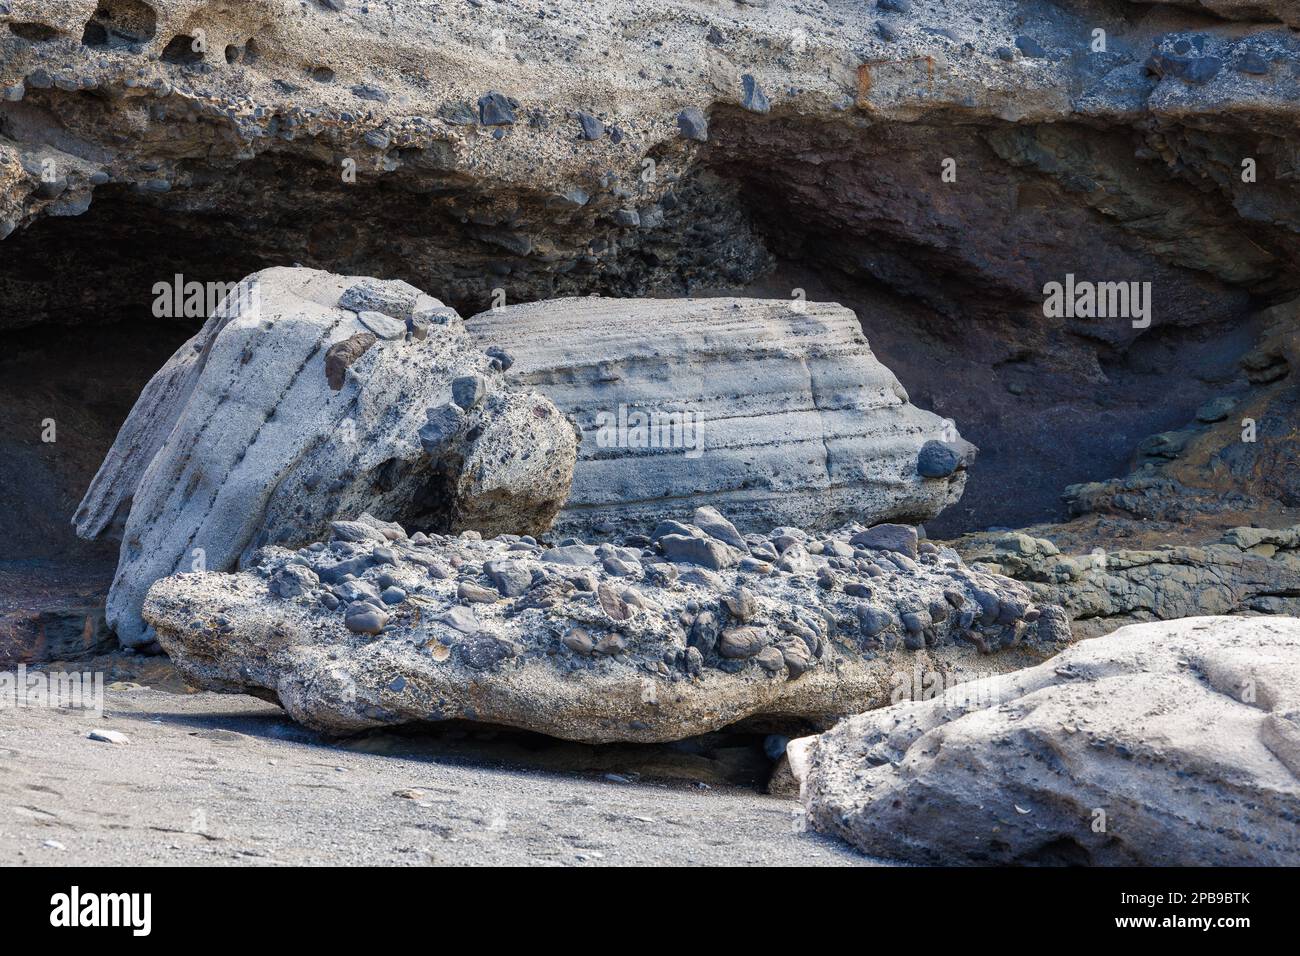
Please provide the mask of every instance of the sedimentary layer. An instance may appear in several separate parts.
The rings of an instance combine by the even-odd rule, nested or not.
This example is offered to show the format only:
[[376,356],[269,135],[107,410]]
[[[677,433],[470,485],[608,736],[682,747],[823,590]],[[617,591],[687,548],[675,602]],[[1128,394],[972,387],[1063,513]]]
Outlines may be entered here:
[[849,521],[928,520],[959,499],[976,450],[960,438],[954,424],[912,405],[897,378],[874,355],[853,312],[836,304],[725,298],[676,300],[577,298],[506,307],[474,315],[465,325],[481,346],[509,342],[508,380],[546,395],[581,428],[582,438],[571,494],[555,525],[558,533],[626,532],[640,526],[646,531],[665,516],[687,519],[696,507],[708,504],[725,511],[741,530],[762,530],[784,524],[828,530]]

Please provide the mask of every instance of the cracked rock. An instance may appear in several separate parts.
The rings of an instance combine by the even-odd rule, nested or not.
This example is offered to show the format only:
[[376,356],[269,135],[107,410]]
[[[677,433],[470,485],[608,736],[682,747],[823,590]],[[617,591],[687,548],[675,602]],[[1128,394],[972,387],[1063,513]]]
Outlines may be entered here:
[[[577,447],[572,428],[550,401],[524,388],[502,385],[467,415],[451,403],[454,382],[466,377],[480,383],[497,376],[480,347],[452,325],[437,326],[425,341],[405,337],[404,312],[436,302],[404,282],[354,279],[312,270],[277,268],[251,275],[232,299],[149,381],[76,513],[77,531],[86,539],[109,534],[123,525],[119,563],[107,604],[109,621],[127,647],[151,641],[138,615],[147,589],[156,579],[180,570],[234,570],[264,544],[304,544],[328,532],[332,522],[368,509],[385,516],[436,520],[453,529],[472,526],[488,532],[541,533],[567,496]],[[376,527],[334,532],[353,541],[383,539],[383,522]],[[392,337],[375,337],[381,321],[392,324]],[[387,309],[351,311],[339,302]]]

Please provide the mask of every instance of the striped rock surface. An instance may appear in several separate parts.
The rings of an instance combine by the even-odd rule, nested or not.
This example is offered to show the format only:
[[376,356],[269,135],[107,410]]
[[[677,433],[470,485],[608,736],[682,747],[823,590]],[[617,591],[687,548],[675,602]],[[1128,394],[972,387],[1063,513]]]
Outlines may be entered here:
[[[326,534],[335,519],[353,519],[367,510],[387,520],[498,532],[541,533],[565,499],[577,447],[573,429],[548,400],[530,391],[508,388],[462,329],[456,313],[407,283],[342,276],[309,269],[272,268],[243,280],[247,292],[226,303],[162,368],[142,393],[76,514],[77,533],[86,538],[121,532],[122,546],[107,604],[107,619],[126,646],[148,645],[154,637],[139,616],[147,590],[156,580],[177,572],[235,570],[268,543],[296,547]],[[477,377],[483,386],[475,404],[463,410],[452,402],[455,381]]]
[[958,500],[965,484],[965,466],[945,478],[922,478],[917,472],[918,453],[926,441],[949,439],[961,448],[968,463],[975,449],[958,437],[952,423],[912,405],[895,375],[874,356],[853,312],[835,303],[806,303],[796,312],[787,300],[719,298],[662,300],[589,297],[518,305],[485,312],[466,320],[466,329],[484,345],[505,345],[514,359],[506,378],[542,392],[582,428],[582,439],[570,497],[556,524],[557,531],[583,534],[691,515],[696,506],[711,505],[727,513],[742,531],[764,531],[779,524],[828,530],[847,521],[926,520]]

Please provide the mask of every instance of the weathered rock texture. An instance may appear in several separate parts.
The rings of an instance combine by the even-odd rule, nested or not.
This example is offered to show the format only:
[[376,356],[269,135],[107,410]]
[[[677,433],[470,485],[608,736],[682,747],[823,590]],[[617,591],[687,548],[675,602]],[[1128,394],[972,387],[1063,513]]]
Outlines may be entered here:
[[[827,529],[855,520],[872,523],[894,519],[925,521],[959,499],[976,449],[960,439],[953,424],[911,405],[897,378],[875,358],[852,311],[833,304],[723,298],[673,300],[579,298],[505,307],[466,319],[466,328],[483,347],[508,342],[513,360],[506,378],[543,393],[581,427],[583,435],[572,491],[555,527],[580,534],[651,526],[662,517],[687,519],[700,504],[716,505],[746,532],[782,525]],[[927,442],[944,443],[934,461],[928,478],[919,473],[918,461]]]
[[1062,605],[1069,614],[1077,637],[1095,637],[1129,624],[1206,615],[1250,615],[1273,614],[1300,616],[1300,526],[1278,530],[1243,527],[1232,529],[1216,541],[1202,545],[1171,544],[1149,549],[1095,549],[1088,554],[1065,555],[1049,540],[1020,533],[974,536],[957,543],[965,559],[978,566],[1025,582],[1037,600]]
[[367,511],[454,530],[470,525],[493,532],[539,532],[547,527],[567,494],[577,447],[572,427],[548,400],[530,391],[506,388],[484,354],[464,335],[456,312],[404,282],[383,282],[301,269],[270,269],[248,278],[148,384],[76,514],[78,533],[91,538],[121,527],[122,549],[108,604],[108,619],[126,646],[150,642],[139,615],[147,589],[157,579],[181,569],[232,570],[265,543],[298,545],[325,534],[332,520]]
[[294,551],[270,546],[242,573],[177,574],[153,585],[143,614],[189,681],[206,688],[252,694],[277,701],[297,720],[319,730],[344,733],[380,726],[459,718],[525,728],[564,738],[597,742],[677,740],[754,717],[819,721],[885,702],[914,671],[958,677],[1022,666],[1062,647],[1071,636],[1060,608],[1032,606],[1022,584],[969,570],[949,551],[918,543],[913,528],[887,525],[815,537],[791,527],[743,538],[718,512],[703,508],[692,525],[666,521],[648,546],[584,545],[573,538],[547,549],[530,538],[412,535],[373,520],[336,524],[333,541]]
[[[881,285],[926,305],[903,314],[896,342],[869,326],[873,345],[918,402],[958,421],[987,457],[966,498],[966,525],[1024,523],[1057,512],[1063,485],[1115,476],[1141,437],[1179,425],[1207,397],[1225,361],[1252,348],[1251,303],[1294,297],[1297,281],[1296,122],[1300,89],[1293,5],[1254,3],[1061,5],[1036,2],[782,4],[553,1],[543,18],[514,4],[251,2],[180,0],[6,0],[0,22],[0,258],[0,327],[133,318],[162,272],[228,279],[290,260],[343,273],[403,277],[469,313],[488,306],[498,288],[513,302],[601,292],[625,297],[747,285],[778,256],[802,270],[777,296],[824,276],[877,303]],[[1041,287],[1070,273],[1090,281],[1152,281],[1152,324],[1138,329],[1127,316],[1045,318]],[[94,282],[49,279],[96,266]]]
[[1300,620],[1242,620],[1207,617],[1130,627],[1101,640],[1084,641],[1038,667],[956,688],[932,700],[902,703],[843,721],[827,734],[791,744],[792,763],[803,784],[802,797],[813,827],[843,837],[869,854],[931,864],[1300,865]]
[[1063,497],[1074,520],[1064,524],[1033,525],[1020,532],[967,535],[954,544],[964,558],[1027,582],[1038,599],[1066,606],[1080,636],[1095,636],[1129,623],[1210,614],[1300,614],[1300,434],[1294,425],[1300,417],[1300,383],[1292,371],[1300,362],[1300,300],[1266,309],[1259,317],[1264,332],[1257,346],[1241,357],[1232,386],[1199,405],[1191,420],[1138,442],[1125,477],[1068,486]]

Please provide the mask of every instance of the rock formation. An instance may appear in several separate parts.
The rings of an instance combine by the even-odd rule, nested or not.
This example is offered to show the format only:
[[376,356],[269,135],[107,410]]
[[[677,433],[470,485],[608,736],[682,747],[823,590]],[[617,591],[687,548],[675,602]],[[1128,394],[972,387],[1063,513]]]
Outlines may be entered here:
[[[1074,5],[1038,0],[841,0],[827,2],[548,0],[544,10],[473,0],[0,0],[0,540],[0,660],[94,652],[114,628],[129,648],[166,649],[196,684],[273,699],[304,724],[331,733],[453,719],[511,725],[583,741],[664,741],[741,724],[775,738],[973,676],[1032,665],[1081,636],[1108,635],[1036,669],[973,684],[1007,694],[1004,707],[918,703],[850,719],[786,758],[806,781],[811,819],[871,850],[935,862],[1296,862],[1295,634],[1300,605],[1300,13],[1295,0],[1118,0]],[[1115,628],[1208,613],[1251,616],[1249,621]],[[106,613],[97,600],[117,559]]]
[[756,717],[817,722],[886,702],[916,675],[950,680],[1022,666],[1065,646],[1071,635],[1060,608],[1033,606],[1022,584],[965,568],[953,551],[918,542],[914,528],[887,524],[815,537],[792,527],[744,537],[717,511],[705,507],[691,524],[666,521],[649,537],[593,547],[571,538],[547,548],[530,537],[405,534],[400,527],[370,519],[334,523],[332,540],[294,551],[270,545],[242,573],[181,573],[157,582],[150,591],[143,615],[188,681],[207,689],[249,693],[279,702],[293,718],[317,730],[336,733],[457,718],[531,729],[563,738],[596,742],[677,740]]
[[152,582],[178,570],[233,570],[266,543],[300,545],[324,534],[334,519],[366,511],[448,527],[535,534],[546,528],[567,495],[577,446],[572,427],[549,401],[531,391],[507,388],[491,365],[492,359],[465,337],[455,312],[405,283],[339,276],[312,270],[270,269],[247,278],[147,386],[77,513],[78,533],[91,538],[122,526],[122,549],[108,604],[108,620],[128,647],[151,641],[138,616]]
[[723,298],[672,300],[582,298],[498,308],[467,319],[465,328],[484,347],[510,342],[507,379],[545,394],[583,430],[571,497],[555,524],[558,532],[579,534],[653,526],[661,518],[689,519],[696,506],[711,505],[725,511],[741,530],[756,531],[784,524],[827,530],[851,521],[927,520],[959,499],[976,449],[960,439],[951,423],[911,405],[896,377],[875,358],[852,311],[832,304]]
[[[1184,422],[1217,389],[1225,363],[1255,347],[1254,305],[1292,299],[1299,286],[1295,173],[1300,51],[1292,6],[1280,3],[1107,4],[1095,9],[997,0],[966,4],[843,2],[829,7],[672,0],[648,6],[555,0],[544,19],[509,4],[460,5],[411,0],[390,7],[281,0],[235,4],[189,0],[6,0],[0,19],[0,262],[0,328],[135,318],[153,282],[172,271],[232,280],[263,267],[295,261],[334,272],[404,278],[471,315],[501,297],[512,303],[573,295],[680,295],[753,284],[778,259],[792,268],[768,294],[786,298],[817,283],[863,318],[872,346],[917,403],[958,421],[986,459],[942,533],[1064,517],[1063,486],[1116,476],[1140,439]],[[1149,322],[1128,313],[1043,315],[1044,286],[1072,275],[1087,282],[1151,282]],[[93,282],[48,282],[94,265]],[[910,298],[907,307],[887,308],[883,288]]]
[[1299,298],[1262,311],[1257,318],[1263,330],[1256,346],[1238,359],[1240,385],[1234,392],[1221,394],[1197,408],[1193,421],[1147,437],[1137,446],[1129,475],[1104,481],[1081,483],[1065,488],[1064,498],[1072,516],[1104,515],[1150,522],[1203,523],[1300,510],[1300,435],[1294,425],[1300,414],[1300,380],[1292,373],[1300,364],[1300,302]]
[[1061,605],[1068,612],[1077,637],[1095,637],[1132,623],[1175,619],[1205,615],[1300,615],[1300,526],[1278,530],[1241,527],[1226,532],[1218,541],[1202,545],[1168,545],[1147,549],[1094,550],[1086,554],[1064,555],[1052,541],[1020,532],[972,536],[957,543],[963,557],[977,567],[1023,581],[1037,600]]
[[1083,641],[1040,666],[958,687],[930,700],[904,703],[848,719],[820,737],[792,742],[790,753],[810,822],[818,829],[838,835],[870,854],[927,864],[1300,865],[1300,725],[1300,620],[1193,619],[1128,627],[1104,639]]

